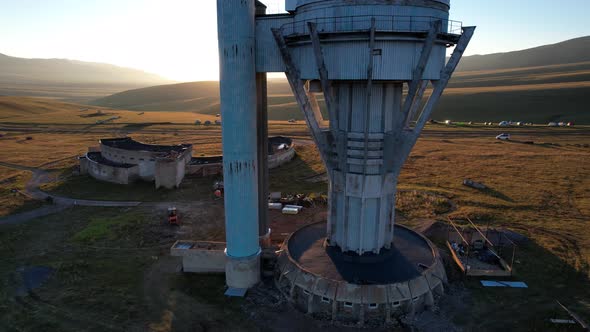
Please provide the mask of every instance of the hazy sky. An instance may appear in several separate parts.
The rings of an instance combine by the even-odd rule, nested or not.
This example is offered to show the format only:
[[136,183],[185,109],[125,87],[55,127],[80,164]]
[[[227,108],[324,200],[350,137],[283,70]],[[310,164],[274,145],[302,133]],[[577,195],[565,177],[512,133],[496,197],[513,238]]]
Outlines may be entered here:
[[[38,58],[65,58],[108,63],[145,70],[177,81],[216,80],[218,75],[216,12],[216,0],[0,0],[0,53],[19,57]],[[478,25],[478,30],[466,54],[484,54],[522,49],[561,41],[590,34],[590,0],[451,0],[451,19],[461,21],[466,25]],[[274,13],[281,9],[283,0],[263,0]]]

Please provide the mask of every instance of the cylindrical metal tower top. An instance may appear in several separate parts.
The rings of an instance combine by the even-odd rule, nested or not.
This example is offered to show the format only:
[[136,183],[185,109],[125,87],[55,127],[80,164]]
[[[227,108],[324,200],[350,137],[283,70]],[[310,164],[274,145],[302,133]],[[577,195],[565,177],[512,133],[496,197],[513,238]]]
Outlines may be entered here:
[[[360,4],[364,5],[369,4],[397,5],[416,6],[422,6],[427,5],[430,3],[440,3],[450,7],[450,0],[387,0],[358,0],[356,1],[347,1],[347,5],[355,4]],[[326,2],[324,3],[336,2],[333,0],[287,0],[291,3],[295,3],[296,7],[307,5],[313,3]]]

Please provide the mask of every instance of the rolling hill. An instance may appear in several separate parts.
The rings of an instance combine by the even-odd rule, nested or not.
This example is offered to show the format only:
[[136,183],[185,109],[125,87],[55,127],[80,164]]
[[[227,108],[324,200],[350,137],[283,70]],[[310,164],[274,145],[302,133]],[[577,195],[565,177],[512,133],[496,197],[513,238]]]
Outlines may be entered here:
[[473,71],[495,69],[506,69],[526,67],[532,67],[554,65],[558,65],[581,62],[586,62],[590,61],[590,36],[586,36],[557,43],[523,50],[504,53],[499,53],[484,55],[474,55],[463,58],[458,68],[459,71]]
[[61,59],[31,59],[14,57],[0,54],[0,95],[48,97],[80,102],[84,102],[125,90],[161,84],[173,83],[172,82],[154,74],[144,72],[139,70],[121,67],[108,64]]
[[[115,126],[121,126],[121,128],[129,128],[171,123],[178,124],[193,124],[198,119],[202,121],[214,121],[218,118],[213,115],[205,115],[188,112],[138,112],[127,110],[113,109],[101,107],[90,107],[86,105],[65,102],[53,99],[17,96],[0,96],[0,127],[7,128],[24,125],[39,129],[54,125],[88,125],[87,128],[98,127],[96,128]],[[0,134],[4,133],[0,129]],[[104,121],[101,125],[100,121]]]
[[[524,50],[505,53],[469,56],[464,58],[459,69],[455,74],[433,117],[439,119],[451,119],[457,121],[488,121],[515,120],[540,123],[559,120],[581,123],[590,123],[590,113],[585,107],[586,103],[585,98],[590,92],[590,36],[569,40],[561,43]],[[207,114],[214,114],[219,112],[218,82],[192,82],[170,85],[165,85],[127,91],[92,101],[93,105],[142,111],[186,111]],[[273,120],[298,119],[302,118],[286,80],[269,80],[269,118]]]
[[87,62],[64,59],[32,59],[13,57],[2,54],[0,54],[0,83],[40,83],[63,84],[110,84],[133,85],[141,85],[146,86],[172,82],[157,75],[134,69],[127,68],[101,63]]

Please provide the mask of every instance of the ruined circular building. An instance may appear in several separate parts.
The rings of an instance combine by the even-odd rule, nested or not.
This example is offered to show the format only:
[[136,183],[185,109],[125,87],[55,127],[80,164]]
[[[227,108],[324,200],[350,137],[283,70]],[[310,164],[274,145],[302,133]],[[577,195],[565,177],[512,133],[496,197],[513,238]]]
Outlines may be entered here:
[[[156,188],[162,187],[170,189],[179,187],[185,175],[206,176],[220,175],[223,171],[223,156],[214,156],[192,157],[193,144],[163,145],[144,144],[127,137],[123,138],[112,138],[99,140],[99,147],[90,149],[84,156],[80,157],[80,170],[82,174],[87,174],[98,180],[121,184],[130,184],[138,180],[149,181],[154,181]],[[268,165],[269,169],[278,167],[290,161],[295,155],[294,143],[290,138],[281,136],[268,137]]]
[[154,181],[156,187],[175,188],[179,186],[185,175],[185,167],[191,161],[192,153],[192,144],[166,145],[156,145],[141,143],[128,137],[99,140],[99,147],[92,149],[84,156],[80,158],[80,170],[82,174],[87,174],[99,180],[121,184],[129,184],[138,180],[149,181]]

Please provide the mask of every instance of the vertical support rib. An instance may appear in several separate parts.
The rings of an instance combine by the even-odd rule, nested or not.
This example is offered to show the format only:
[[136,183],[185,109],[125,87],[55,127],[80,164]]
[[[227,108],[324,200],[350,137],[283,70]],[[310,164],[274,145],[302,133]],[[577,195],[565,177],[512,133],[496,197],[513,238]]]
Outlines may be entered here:
[[403,105],[403,118],[406,120],[401,122],[407,127],[409,120],[411,107],[414,105],[414,101],[427,64],[436,38],[440,29],[441,21],[434,21],[432,24],[424,43],[419,61],[413,72],[412,81],[409,82],[408,87],[408,93],[405,101]]
[[326,105],[328,111],[330,123],[330,130],[334,133],[336,129],[337,105],[334,101],[334,97],[328,77],[328,72],[326,68],[316,24],[312,22],[308,22],[308,27],[310,31],[310,37],[314,51],[316,64],[318,71]]
[[431,114],[435,106],[438,102],[460,60],[474,33],[476,27],[463,27],[463,32],[450,58],[441,74],[440,80],[434,82],[434,89],[418,120],[414,129],[414,142],[417,139]]
[[[367,163],[368,155],[368,148],[369,126],[371,111],[372,82],[373,80],[373,62],[375,43],[375,19],[373,16],[371,19],[371,27],[369,33],[369,58],[367,72],[367,79],[366,102],[365,118],[364,129],[364,152],[363,173],[366,174]],[[362,229],[361,232],[362,235]]]
[[268,126],[268,110],[267,87],[267,73],[256,73],[257,105],[257,143],[258,173],[258,194],[259,216],[259,236],[266,236],[269,230],[268,213]]
[[327,170],[330,175],[332,168],[328,165],[329,161],[327,152],[329,151],[329,147],[327,143],[327,139],[321,131],[317,120],[314,115],[312,106],[305,90],[304,85],[300,77],[300,73],[293,60],[290,52],[280,29],[273,28],[272,31],[286,68],[286,76],[297,101],[304,115],[305,120],[311,131],[311,134],[319,150]]
[[405,127],[408,128],[411,121],[415,116],[419,108],[420,108],[422,99],[425,91],[428,86],[429,82],[428,80],[423,80],[421,83],[417,93],[413,101],[409,111],[408,115],[405,120],[406,122]]

